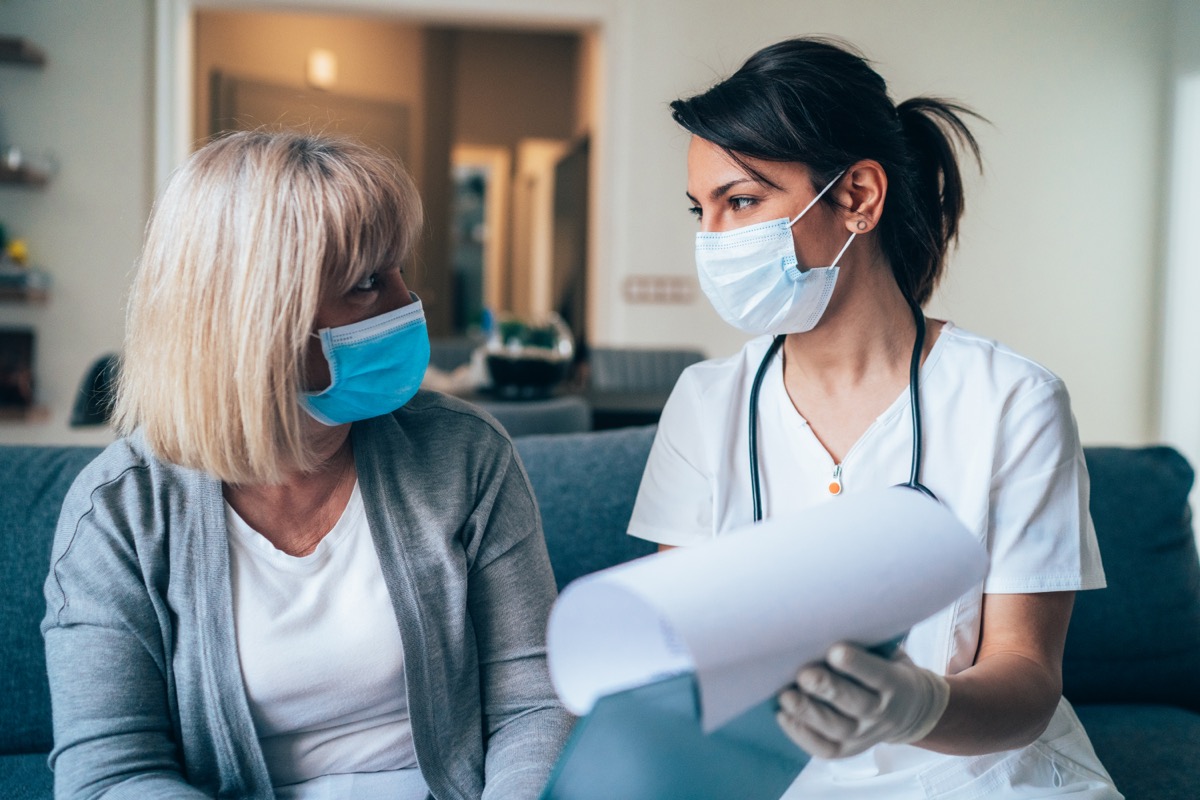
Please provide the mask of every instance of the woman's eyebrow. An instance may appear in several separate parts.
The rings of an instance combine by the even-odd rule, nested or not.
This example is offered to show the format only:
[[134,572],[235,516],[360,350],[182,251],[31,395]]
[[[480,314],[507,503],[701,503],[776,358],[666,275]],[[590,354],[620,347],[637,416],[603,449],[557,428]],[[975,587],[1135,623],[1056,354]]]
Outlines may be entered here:
[[[739,178],[717,187],[710,192],[710,200],[718,200],[732,188],[739,184],[748,182],[761,184],[761,182],[748,178]],[[689,192],[685,192],[686,197],[693,203],[698,203],[695,197]]]
[[710,193],[710,199],[715,200],[719,199],[735,186],[739,184],[748,182],[757,183],[748,178],[742,177],[729,182],[715,188]]

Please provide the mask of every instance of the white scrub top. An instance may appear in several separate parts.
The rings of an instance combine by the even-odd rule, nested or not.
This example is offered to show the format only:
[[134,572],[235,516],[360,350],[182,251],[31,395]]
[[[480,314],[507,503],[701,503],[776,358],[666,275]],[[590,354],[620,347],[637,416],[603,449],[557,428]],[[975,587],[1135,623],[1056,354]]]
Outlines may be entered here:
[[[924,437],[921,481],[983,542],[992,560],[984,583],[912,630],[904,646],[916,664],[943,674],[956,674],[972,665],[980,638],[982,594],[1085,590],[1104,587],[1105,580],[1088,508],[1089,494],[1086,467],[1066,388],[1058,376],[1003,346],[945,323],[920,372],[920,397]],[[684,372],[665,406],[629,525],[629,534],[670,546],[701,543],[753,521],[748,460],[748,417],[751,382],[772,338],[750,340],[734,357],[695,364]],[[812,760],[785,797],[822,798],[912,798],[1039,797],[1120,798],[1065,698],[1044,734],[1029,747],[978,757],[947,756],[907,745],[880,745],[848,760]],[[766,372],[759,397],[759,464],[764,517],[784,516],[861,491],[907,482],[912,448],[911,412],[907,387],[848,451],[840,466],[841,496],[828,491],[837,466],[792,404],[783,385],[782,356],[775,357]]]

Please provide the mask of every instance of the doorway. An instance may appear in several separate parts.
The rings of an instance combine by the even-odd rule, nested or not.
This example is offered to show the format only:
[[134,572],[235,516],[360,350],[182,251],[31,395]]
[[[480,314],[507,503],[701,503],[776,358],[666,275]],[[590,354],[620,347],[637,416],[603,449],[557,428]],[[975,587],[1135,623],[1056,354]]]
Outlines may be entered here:
[[194,10],[191,77],[192,140],[196,146],[225,130],[263,127],[290,127],[355,136],[402,161],[419,186],[428,223],[408,281],[425,301],[431,336],[447,340],[479,338],[497,312],[536,316],[557,311],[580,341],[586,336],[589,274],[589,145],[596,116],[588,83],[596,71],[587,61],[598,51],[586,39],[596,33],[586,28],[558,30],[493,27],[331,13],[235,10],[226,7]]

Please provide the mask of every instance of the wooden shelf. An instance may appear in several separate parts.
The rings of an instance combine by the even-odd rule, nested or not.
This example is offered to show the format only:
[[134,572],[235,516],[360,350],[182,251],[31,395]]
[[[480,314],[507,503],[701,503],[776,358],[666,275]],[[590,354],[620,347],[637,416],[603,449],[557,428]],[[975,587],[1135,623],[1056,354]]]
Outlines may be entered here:
[[43,305],[48,301],[49,295],[48,290],[41,288],[20,288],[0,286],[0,302]]
[[[0,35],[0,65],[14,65],[22,67],[41,68],[46,64],[45,52],[22,37]],[[14,168],[9,166],[10,161],[0,161],[0,186],[29,187],[38,187],[46,185],[49,176],[46,172],[21,165]],[[30,405],[0,405],[0,425],[44,423],[52,417],[47,407],[34,404]],[[0,303],[44,304],[49,297],[44,281],[33,281],[44,285],[32,287],[17,285],[0,285]]]
[[14,170],[3,164],[0,164],[0,184],[38,187],[47,185],[49,174],[26,167],[21,167]]
[[0,36],[0,63],[12,64],[35,67],[45,66],[46,60],[44,52],[39,48],[23,38],[7,36]]
[[47,407],[34,405],[30,407],[0,407],[0,424],[7,423],[38,423],[47,421],[50,417],[50,412]]

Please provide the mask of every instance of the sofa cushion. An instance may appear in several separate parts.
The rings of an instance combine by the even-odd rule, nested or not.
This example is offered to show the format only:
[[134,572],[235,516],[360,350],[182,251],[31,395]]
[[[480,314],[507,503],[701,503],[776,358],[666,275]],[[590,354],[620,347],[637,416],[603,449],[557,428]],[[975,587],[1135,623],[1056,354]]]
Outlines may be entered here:
[[0,755],[0,796],[6,800],[50,800],[53,796],[53,774],[48,765],[46,753],[18,755]]
[[514,441],[531,481],[541,513],[547,546],[559,588],[584,574],[655,552],[656,544],[625,535],[634,501],[656,429],[650,426],[580,434],[524,437]]
[[4,668],[0,670],[0,719],[0,753],[48,752],[53,741],[49,713],[49,693],[42,639],[39,628],[46,607],[41,588],[49,568],[50,549],[63,497],[79,471],[100,452],[98,448],[0,447],[0,558],[0,653],[4,654]]
[[1091,481],[1091,508],[1109,588],[1078,593],[1069,631],[1064,662],[1064,694],[1074,702],[1136,702],[1173,704],[1200,711],[1200,570],[1187,500],[1194,473],[1182,455],[1167,447],[1137,448],[1087,448],[1086,455]]
[[1088,705],[1076,707],[1077,712],[1087,731],[1098,756],[1127,800],[1195,800],[1200,783],[1200,729],[1200,714],[1169,706]]

